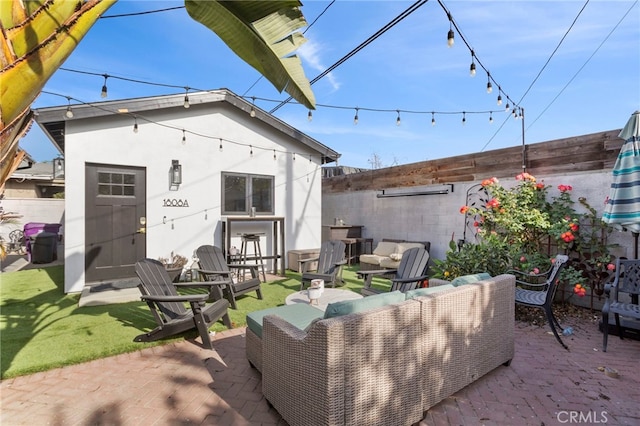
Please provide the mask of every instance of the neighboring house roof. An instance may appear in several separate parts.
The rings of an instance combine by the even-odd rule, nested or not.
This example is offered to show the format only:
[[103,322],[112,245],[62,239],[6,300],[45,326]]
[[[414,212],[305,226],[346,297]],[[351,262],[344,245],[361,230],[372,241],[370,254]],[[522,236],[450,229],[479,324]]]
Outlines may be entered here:
[[[185,94],[175,94],[151,97],[126,99],[102,102],[72,105],[73,118],[65,118],[65,114],[69,105],[42,108],[35,110],[35,119],[45,133],[61,152],[64,152],[65,138],[65,122],[82,119],[109,116],[117,114],[142,115],[146,111],[178,107],[183,108],[185,100]],[[249,114],[253,106],[255,113],[255,119],[261,120],[278,130],[321,154],[323,164],[336,161],[340,156],[340,154],[270,114],[256,107],[227,89],[201,92],[189,92],[188,96],[190,105],[207,104],[221,102],[225,102],[234,107]]]
[[51,181],[55,179],[64,179],[63,167],[60,167],[61,173],[57,173],[54,179],[54,168],[56,163],[55,162],[47,162],[33,163],[30,168],[18,169],[11,175],[11,179],[22,180],[28,180]]

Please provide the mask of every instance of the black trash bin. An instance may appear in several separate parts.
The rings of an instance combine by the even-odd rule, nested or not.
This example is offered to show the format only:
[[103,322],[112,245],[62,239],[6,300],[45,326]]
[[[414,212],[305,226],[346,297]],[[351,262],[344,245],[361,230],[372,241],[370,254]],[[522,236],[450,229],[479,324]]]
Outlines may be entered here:
[[46,232],[42,232],[31,237],[31,263],[51,263],[56,259],[57,253],[57,242],[58,234]]

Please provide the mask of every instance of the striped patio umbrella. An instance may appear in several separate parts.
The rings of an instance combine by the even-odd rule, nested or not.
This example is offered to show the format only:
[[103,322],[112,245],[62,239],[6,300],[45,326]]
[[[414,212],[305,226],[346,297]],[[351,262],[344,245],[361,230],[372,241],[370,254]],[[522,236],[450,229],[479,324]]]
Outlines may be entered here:
[[635,111],[618,136],[625,140],[612,171],[613,177],[610,192],[603,214],[603,221],[620,230],[628,230],[632,232],[635,242],[634,257],[638,259],[638,236],[640,232],[640,111]]

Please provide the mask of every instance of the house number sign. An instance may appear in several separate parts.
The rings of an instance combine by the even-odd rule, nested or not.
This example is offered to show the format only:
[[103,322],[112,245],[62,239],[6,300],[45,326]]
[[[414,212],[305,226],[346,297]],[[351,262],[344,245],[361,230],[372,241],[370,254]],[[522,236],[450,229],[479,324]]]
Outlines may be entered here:
[[179,199],[164,199],[163,202],[163,207],[189,207],[188,200],[184,199],[185,200]]

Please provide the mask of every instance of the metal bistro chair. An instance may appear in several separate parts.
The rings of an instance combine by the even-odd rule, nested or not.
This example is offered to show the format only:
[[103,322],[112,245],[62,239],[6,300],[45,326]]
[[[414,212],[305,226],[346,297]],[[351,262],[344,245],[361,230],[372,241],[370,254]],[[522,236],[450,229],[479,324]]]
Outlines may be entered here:
[[[609,327],[609,313],[614,314],[615,321],[620,339],[624,338],[624,327],[621,327],[620,316],[640,319],[640,306],[637,302],[640,291],[640,260],[623,260],[617,259],[615,278],[613,282],[605,286],[606,301],[602,309],[603,347],[603,351],[606,352]],[[630,302],[625,302],[620,300],[620,293],[626,293],[630,295]]]
[[[554,262],[549,270],[540,274],[530,274],[520,271],[512,270],[505,272],[516,276],[515,303],[525,306],[533,307],[543,309],[550,327],[557,340],[564,348],[568,350],[568,348],[561,339],[556,327],[562,332],[564,330],[555,317],[552,310],[552,306],[557,286],[557,280],[562,269],[568,261],[568,256],[559,254],[555,258]],[[532,283],[525,280],[545,281],[536,283]]]

